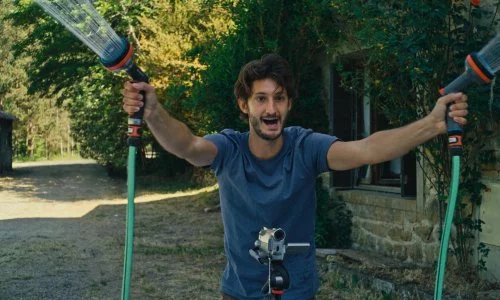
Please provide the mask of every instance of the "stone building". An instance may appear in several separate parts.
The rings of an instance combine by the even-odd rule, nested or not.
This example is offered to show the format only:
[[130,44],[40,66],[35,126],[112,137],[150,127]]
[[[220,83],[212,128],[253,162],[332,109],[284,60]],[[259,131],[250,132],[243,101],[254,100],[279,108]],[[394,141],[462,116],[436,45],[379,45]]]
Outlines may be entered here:
[[[415,155],[411,153],[393,161],[373,166],[367,166],[354,170],[329,173],[329,186],[332,191],[342,196],[353,215],[352,241],[355,249],[374,251],[407,262],[428,265],[432,264],[437,260],[439,252],[441,227],[437,201],[430,184],[425,178],[423,170],[418,166]],[[377,128],[382,122],[377,122],[380,118],[370,107],[370,100],[365,96],[356,94],[343,88],[332,63],[323,64],[331,67],[323,69],[330,106],[330,122],[331,133],[346,141],[356,139],[360,139],[386,127]],[[500,217],[500,162],[483,168],[482,181],[489,189],[483,193],[483,201],[476,216],[485,222],[482,232],[478,232],[477,242],[482,242],[491,250],[486,258],[486,278],[496,281],[500,278],[500,230],[498,224]],[[500,159],[500,134],[497,139],[491,141],[491,148]],[[355,60],[355,55],[347,58]],[[445,206],[441,218],[444,219]]]
[[[439,216],[438,204],[429,182],[425,179],[424,172],[417,164],[415,155],[409,154],[390,162],[343,172],[330,172],[329,177],[331,190],[341,195],[353,213],[352,239],[354,248],[373,251],[408,262],[431,265],[436,261],[439,253],[441,228],[439,220],[444,218],[445,206],[442,216]],[[380,130],[388,129],[383,117],[371,107],[369,95],[358,95],[355,90],[341,85],[340,77],[334,65],[341,60],[346,70],[354,72],[364,68],[359,62],[360,55],[346,50],[344,55],[326,56],[320,59],[329,107],[329,113],[331,133],[346,141],[360,139]],[[485,244],[491,250],[486,258],[487,272],[484,273],[487,278],[497,282],[500,277],[500,228],[498,224],[500,217],[500,163],[484,167],[482,174],[482,181],[489,189],[483,193],[483,201],[475,216],[485,222],[481,232],[477,232],[477,241]],[[490,148],[500,159],[500,134],[496,134],[496,140],[490,140]]]

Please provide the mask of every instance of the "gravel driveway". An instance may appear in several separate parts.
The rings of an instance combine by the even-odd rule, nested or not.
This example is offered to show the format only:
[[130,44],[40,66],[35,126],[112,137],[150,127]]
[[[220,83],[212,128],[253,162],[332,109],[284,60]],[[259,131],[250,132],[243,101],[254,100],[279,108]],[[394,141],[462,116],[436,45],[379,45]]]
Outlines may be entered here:
[[[108,177],[104,168],[88,160],[14,164],[14,173],[0,178],[0,299],[65,299],[120,299],[125,229],[126,180],[113,179]],[[136,218],[134,266],[132,289],[132,299],[214,299],[218,297],[218,279],[223,266],[222,235],[219,213],[209,214],[203,212],[203,202],[197,201],[200,197],[179,193],[171,194],[149,193],[136,197]],[[202,265],[204,274],[198,274]],[[213,197],[216,193],[204,193]]]

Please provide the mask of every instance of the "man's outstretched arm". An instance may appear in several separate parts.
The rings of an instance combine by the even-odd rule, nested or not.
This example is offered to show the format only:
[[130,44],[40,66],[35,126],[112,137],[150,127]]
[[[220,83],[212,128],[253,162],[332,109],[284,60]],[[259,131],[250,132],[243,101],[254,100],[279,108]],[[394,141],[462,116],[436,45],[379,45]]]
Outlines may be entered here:
[[340,141],[333,143],[328,152],[327,157],[330,169],[335,170],[346,170],[366,165],[371,165],[395,159],[402,156],[417,146],[439,135],[447,132],[445,115],[447,105],[452,102],[450,116],[459,124],[463,126],[467,123],[466,117],[468,113],[467,97],[461,93],[447,95],[439,98],[434,108],[430,114],[421,119],[402,127],[377,132],[361,140],[345,142]]
[[[183,123],[174,118],[158,103],[156,94],[154,89],[151,85],[141,82],[136,83],[126,82],[124,86],[123,95],[123,109],[130,114],[138,111],[145,103],[144,118],[149,128],[162,147],[169,152],[177,156],[186,160],[196,166],[206,166],[211,164],[215,158],[217,151],[215,144],[201,137],[194,135],[188,127]],[[140,91],[145,91],[146,95],[146,102],[144,102]]]

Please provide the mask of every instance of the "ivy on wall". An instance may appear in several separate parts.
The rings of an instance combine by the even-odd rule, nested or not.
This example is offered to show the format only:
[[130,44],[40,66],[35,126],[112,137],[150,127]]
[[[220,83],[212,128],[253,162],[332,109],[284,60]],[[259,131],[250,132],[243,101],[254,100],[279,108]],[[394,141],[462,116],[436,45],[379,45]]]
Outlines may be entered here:
[[[334,2],[340,16],[347,25],[338,29],[343,38],[354,50],[361,52],[364,69],[363,74],[343,72],[344,82],[371,96],[372,105],[388,119],[391,126],[401,126],[425,116],[432,110],[439,96],[438,90],[463,72],[465,56],[480,49],[495,35],[499,2],[491,6],[476,8],[463,1],[386,1],[379,3],[372,1],[347,0]],[[477,247],[479,263],[472,263],[471,258],[476,246],[473,242],[484,222],[476,217],[476,212],[481,202],[482,194],[487,188],[481,181],[481,165],[493,162],[495,158],[487,143],[498,131],[498,121],[491,118],[499,108],[491,104],[491,95],[496,93],[496,86],[480,86],[467,89],[470,113],[465,131],[465,142],[458,203],[454,221],[458,235],[452,242],[452,253],[456,255],[462,274],[469,274],[473,264],[484,270],[484,258],[488,253],[484,245]],[[426,182],[436,193],[435,198],[442,216],[448,195],[451,168],[446,136],[441,136],[416,149],[419,164],[423,167]],[[367,74],[370,79],[370,86],[360,86],[360,77]]]

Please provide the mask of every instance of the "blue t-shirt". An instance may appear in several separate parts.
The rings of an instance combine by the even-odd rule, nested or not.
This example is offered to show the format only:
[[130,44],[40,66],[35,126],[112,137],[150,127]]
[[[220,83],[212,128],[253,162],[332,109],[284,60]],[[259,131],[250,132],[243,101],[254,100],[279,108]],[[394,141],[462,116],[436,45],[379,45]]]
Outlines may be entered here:
[[298,127],[286,127],[283,133],[284,142],[281,150],[275,157],[265,160],[258,159],[250,151],[248,144],[249,132],[242,133],[227,129],[217,134],[209,135],[205,137],[216,145],[218,152],[211,166],[219,182],[220,203],[224,228],[224,241],[227,264],[221,280],[222,291],[240,300],[247,299],[262,299],[264,295],[261,290],[267,279],[269,266],[261,264],[249,254],[262,227],[275,228],[282,228],[286,234],[285,243],[311,243],[308,254],[294,255],[286,253],[283,262],[290,276],[290,286],[281,299],[307,299],[315,294],[319,286],[316,269],[314,234],[316,205],[315,180],[320,173],[328,171],[327,152],[336,137],[318,133]]

